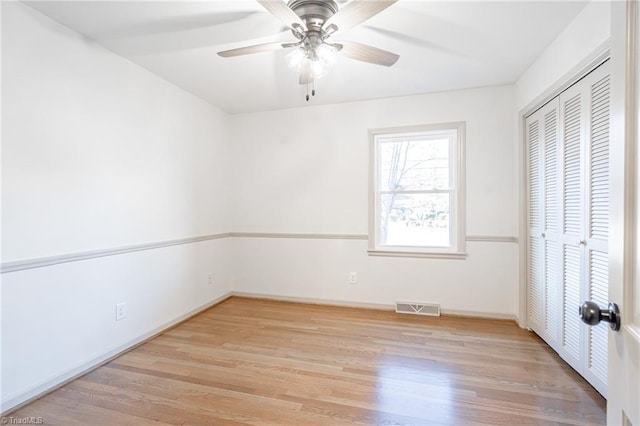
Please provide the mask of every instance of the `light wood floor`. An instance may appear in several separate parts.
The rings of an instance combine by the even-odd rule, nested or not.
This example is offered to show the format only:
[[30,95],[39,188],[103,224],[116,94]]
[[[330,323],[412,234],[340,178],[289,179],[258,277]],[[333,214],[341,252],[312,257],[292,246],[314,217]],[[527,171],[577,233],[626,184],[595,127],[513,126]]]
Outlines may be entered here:
[[416,317],[381,311],[330,307],[238,298],[232,298],[54,392],[13,413],[11,417],[41,416],[46,424],[77,425],[107,424],[112,425],[181,424],[217,425],[230,424],[289,424],[293,425],[384,424],[512,425],[605,424],[605,400],[534,334],[520,329],[513,322],[452,317]]

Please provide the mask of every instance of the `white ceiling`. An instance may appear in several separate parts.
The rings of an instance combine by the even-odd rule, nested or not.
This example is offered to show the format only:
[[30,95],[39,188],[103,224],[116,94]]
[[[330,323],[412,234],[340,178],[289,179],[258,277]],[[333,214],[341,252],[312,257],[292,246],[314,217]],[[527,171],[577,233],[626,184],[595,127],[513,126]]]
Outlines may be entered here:
[[307,103],[304,99],[306,88],[298,84],[298,76],[285,65],[286,50],[232,58],[220,58],[215,52],[251,44],[294,39],[288,31],[282,32],[281,24],[253,0],[213,1],[28,1],[29,5],[169,81],[230,113],[237,113],[425,93],[438,91],[513,83],[581,10],[586,5],[585,1],[428,1],[402,0],[358,27],[332,38],[362,42],[397,53],[401,57],[393,67],[388,68],[341,58],[326,77],[316,82],[317,95]]

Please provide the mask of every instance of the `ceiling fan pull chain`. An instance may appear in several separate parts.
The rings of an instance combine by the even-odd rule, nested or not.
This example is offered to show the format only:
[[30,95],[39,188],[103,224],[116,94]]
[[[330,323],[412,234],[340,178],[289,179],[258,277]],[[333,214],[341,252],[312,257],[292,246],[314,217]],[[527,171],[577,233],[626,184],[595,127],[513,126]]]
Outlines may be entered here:
[[309,83],[307,80],[306,87],[306,101],[308,102],[310,98],[309,93]]
[[312,96],[315,96],[315,80],[313,80],[312,83]]

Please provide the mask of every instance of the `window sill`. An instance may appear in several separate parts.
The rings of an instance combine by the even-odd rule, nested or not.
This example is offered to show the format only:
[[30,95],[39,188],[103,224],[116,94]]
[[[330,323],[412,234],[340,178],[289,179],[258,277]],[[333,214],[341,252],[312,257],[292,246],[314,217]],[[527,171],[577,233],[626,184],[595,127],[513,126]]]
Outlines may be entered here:
[[468,253],[462,252],[425,252],[411,251],[389,250],[369,249],[367,252],[369,256],[395,257],[416,258],[450,259],[464,260],[468,257]]

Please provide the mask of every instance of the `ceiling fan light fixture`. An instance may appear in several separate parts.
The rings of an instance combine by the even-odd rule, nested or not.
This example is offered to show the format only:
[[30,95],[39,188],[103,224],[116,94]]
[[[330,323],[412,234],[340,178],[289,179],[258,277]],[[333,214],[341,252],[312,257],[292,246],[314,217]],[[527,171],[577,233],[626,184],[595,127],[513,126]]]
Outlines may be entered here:
[[329,67],[333,66],[336,62],[337,58],[337,50],[332,46],[326,43],[321,43],[323,44],[318,45],[315,50],[317,58],[326,66]]
[[337,58],[337,49],[330,45],[325,43],[321,43],[316,45],[299,46],[286,55],[286,61],[288,66],[295,72],[299,72],[303,69],[308,70],[310,76],[313,81],[324,77],[335,63]]
[[302,66],[303,61],[306,60],[306,53],[304,47],[298,47],[286,55],[286,60],[288,67],[295,71],[299,72]]
[[313,60],[310,64],[310,71],[312,79],[315,80],[319,79],[327,75],[329,68],[323,61],[319,60]]

